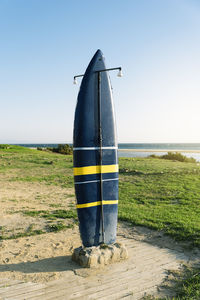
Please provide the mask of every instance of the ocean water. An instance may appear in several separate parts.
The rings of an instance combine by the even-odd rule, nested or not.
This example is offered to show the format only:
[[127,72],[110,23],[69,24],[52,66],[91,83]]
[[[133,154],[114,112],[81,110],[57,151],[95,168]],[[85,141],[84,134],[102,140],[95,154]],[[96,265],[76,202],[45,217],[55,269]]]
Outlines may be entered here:
[[161,150],[195,150],[193,151],[199,150],[200,152],[200,143],[120,143],[119,145],[119,149],[137,149]]
[[[168,151],[174,151],[179,150],[183,151],[181,153],[187,157],[192,157],[196,159],[196,160],[200,162],[200,153],[196,153],[195,151],[200,151],[200,143],[136,143],[138,144],[130,143],[122,143],[124,144],[119,144],[119,157],[147,157],[154,154],[161,156],[162,155],[167,154]],[[120,151],[120,149],[126,149],[129,151]],[[191,152],[184,152],[185,149],[185,151],[189,150]],[[140,152],[134,151],[135,150],[140,150]],[[153,151],[148,151],[148,152],[144,150],[151,150]],[[159,152],[155,151],[152,150],[154,150],[159,150]],[[133,149],[133,151],[130,150]]]
[[[166,154],[167,152],[168,151],[179,150],[183,151],[182,154],[188,157],[192,157],[196,159],[198,161],[200,161],[200,153],[195,153],[195,151],[200,151],[200,143],[119,143],[118,146],[119,148],[119,157],[146,157],[153,154],[160,155]],[[31,148],[35,148],[40,147],[44,148],[49,147],[56,147],[59,145],[57,144],[18,144],[18,145]],[[152,150],[151,152],[147,152],[144,150]],[[153,150],[159,150],[162,152],[156,152]],[[184,149],[185,151],[189,150],[190,152],[189,153],[185,152],[184,153]],[[123,149],[128,149],[128,151],[122,150],[124,151],[120,151]],[[137,152],[133,150],[140,150],[140,152]]]
[[[153,151],[151,152],[147,151],[149,152],[142,151],[138,152],[132,151],[128,150],[130,151],[120,151],[119,149],[118,153],[119,157],[147,157],[153,154],[160,156],[168,153],[166,152],[153,152]],[[200,153],[188,152],[190,153],[186,152],[181,152],[184,156],[191,158],[189,157],[195,158],[199,163],[200,161]]]

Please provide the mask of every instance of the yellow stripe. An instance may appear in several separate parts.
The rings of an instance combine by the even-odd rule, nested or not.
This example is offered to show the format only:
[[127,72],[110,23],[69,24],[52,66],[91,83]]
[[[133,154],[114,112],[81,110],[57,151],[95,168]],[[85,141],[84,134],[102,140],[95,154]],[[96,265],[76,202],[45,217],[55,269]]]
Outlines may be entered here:
[[94,166],[78,167],[74,168],[74,176],[81,175],[87,175],[101,173],[111,173],[118,172],[118,165],[116,164],[112,165],[101,165],[103,166],[98,165]]
[[[96,201],[98,202],[94,202],[82,204],[77,204],[76,207],[79,208],[85,208],[90,207],[97,206],[101,205],[101,201]],[[118,200],[103,200],[102,203],[103,201],[103,205],[107,205],[111,204],[109,205],[114,204],[118,204]]]

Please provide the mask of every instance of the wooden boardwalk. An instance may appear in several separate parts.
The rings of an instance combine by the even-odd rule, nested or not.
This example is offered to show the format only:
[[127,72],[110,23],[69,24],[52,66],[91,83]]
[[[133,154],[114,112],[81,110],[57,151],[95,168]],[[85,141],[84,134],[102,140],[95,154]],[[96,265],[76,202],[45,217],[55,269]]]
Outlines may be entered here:
[[62,279],[43,284],[29,282],[25,283],[20,281],[4,279],[0,279],[0,300],[24,300],[28,299],[35,300],[47,300],[54,299],[63,300],[74,299],[87,300],[92,299],[111,300],[125,298],[126,300],[131,299],[139,299],[146,294],[153,294],[157,293],[157,287],[160,286],[166,276],[166,270],[178,269],[182,262],[187,262],[189,258],[180,251],[171,250],[167,248],[163,248],[133,239],[124,238],[120,237],[119,241],[123,242],[128,247],[129,259],[115,264],[106,266],[105,270],[98,271],[84,275],[84,269],[71,270],[67,271]]

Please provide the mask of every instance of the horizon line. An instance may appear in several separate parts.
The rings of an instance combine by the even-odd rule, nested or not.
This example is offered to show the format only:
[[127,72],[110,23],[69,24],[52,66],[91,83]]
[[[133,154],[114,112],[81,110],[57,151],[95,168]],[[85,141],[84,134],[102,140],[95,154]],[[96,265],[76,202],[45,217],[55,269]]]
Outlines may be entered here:
[[[200,142],[118,142],[118,144],[200,144]],[[31,144],[73,144],[73,142],[10,142],[6,141],[8,142],[0,142],[0,144],[9,144],[13,145],[18,144],[16,145],[24,144],[28,144],[26,145]]]

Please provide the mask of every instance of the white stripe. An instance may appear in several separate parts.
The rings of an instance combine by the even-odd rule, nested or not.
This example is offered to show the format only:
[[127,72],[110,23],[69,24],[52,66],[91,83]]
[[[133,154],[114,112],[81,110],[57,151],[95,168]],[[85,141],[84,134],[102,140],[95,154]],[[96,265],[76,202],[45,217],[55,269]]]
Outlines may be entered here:
[[103,149],[101,150],[112,149],[118,149],[118,147],[100,147],[102,148],[98,147],[77,147],[73,148],[74,151],[79,150],[96,150]]
[[[100,180],[95,180],[93,181],[89,181],[79,182],[75,182],[75,184],[85,184],[89,183],[100,182]],[[107,179],[101,180],[104,182],[105,181],[109,181],[118,180],[118,178],[115,178],[111,179]]]
[[101,181],[107,181],[118,180],[120,178],[114,178],[112,179],[105,179]]

